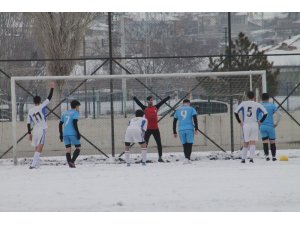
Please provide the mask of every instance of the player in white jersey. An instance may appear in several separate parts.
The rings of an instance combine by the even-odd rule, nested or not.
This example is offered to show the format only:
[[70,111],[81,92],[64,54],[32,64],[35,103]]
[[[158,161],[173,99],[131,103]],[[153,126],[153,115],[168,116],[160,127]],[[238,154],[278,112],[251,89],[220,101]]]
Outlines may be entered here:
[[146,118],[143,118],[144,114],[143,110],[138,109],[135,113],[136,117],[131,119],[126,130],[125,137],[125,157],[127,165],[128,166],[130,166],[130,154],[129,150],[131,143],[139,143],[141,147],[142,161],[142,165],[146,165],[147,149],[147,145],[144,138],[145,132],[147,130],[147,126],[148,122]]
[[[257,140],[258,142],[258,131],[259,133],[258,125],[260,125],[266,118],[268,113],[266,109],[260,104],[254,101],[255,97],[255,96],[254,92],[250,91],[251,92],[248,92],[247,96],[249,100],[248,101],[244,101],[239,105],[238,106],[234,112],[237,120],[240,124],[242,128],[244,142],[242,152],[242,163],[245,163],[246,157],[247,159],[247,155],[248,149],[250,152],[250,162],[253,163],[253,159],[255,154],[255,145]],[[239,117],[239,112],[242,112],[242,116],[243,120],[242,122]],[[263,114],[262,118],[258,121],[258,117],[261,112]]]
[[[29,137],[30,142],[31,140],[31,145],[35,147],[35,151],[31,165],[29,168],[31,169],[39,167],[40,155],[42,151],[45,141],[45,135],[47,127],[46,116],[46,107],[49,103],[52,97],[54,88],[54,84],[55,83],[51,82],[50,87],[50,92],[47,98],[44,102],[41,103],[41,97],[36,95],[33,99],[35,106],[29,110],[27,118],[27,126]],[[33,125],[33,130],[31,134],[31,131],[31,122]]]

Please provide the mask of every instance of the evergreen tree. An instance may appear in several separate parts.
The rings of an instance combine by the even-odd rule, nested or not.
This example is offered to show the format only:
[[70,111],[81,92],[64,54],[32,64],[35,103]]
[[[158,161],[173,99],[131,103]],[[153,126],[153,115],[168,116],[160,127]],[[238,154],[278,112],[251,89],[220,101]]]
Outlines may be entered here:
[[[237,39],[232,43],[231,49],[232,55],[240,55],[231,57],[231,71],[239,71],[262,70],[266,70],[267,74],[267,90],[270,95],[277,95],[277,83],[278,85],[277,77],[279,74],[279,69],[273,69],[273,62],[268,61],[264,51],[259,51],[258,46],[254,43],[252,43],[244,33],[240,32]],[[216,59],[212,58],[209,58],[209,68],[215,71],[229,71],[229,60],[222,56],[222,57]],[[226,49],[226,56],[229,52],[228,46]],[[218,67],[221,63],[223,67]]]

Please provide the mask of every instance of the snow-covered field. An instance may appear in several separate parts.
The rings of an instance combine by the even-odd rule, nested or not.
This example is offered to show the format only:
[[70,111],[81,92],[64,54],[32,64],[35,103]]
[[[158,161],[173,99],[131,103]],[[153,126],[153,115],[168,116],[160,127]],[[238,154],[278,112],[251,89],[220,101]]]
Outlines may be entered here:
[[[75,169],[68,168],[64,163],[64,158],[44,158],[40,169],[28,170],[28,160],[20,159],[19,166],[14,166],[10,160],[0,160],[0,212],[20,211],[31,212],[41,211],[60,212],[78,211],[83,212],[102,212],[113,211],[117,212],[126,211],[133,212],[148,211],[155,212],[168,211],[183,212],[187,211],[202,212],[211,211],[215,212],[244,211],[258,212],[265,211],[272,212],[285,211],[300,212],[300,150],[283,150],[278,152],[278,156],[283,154],[289,156],[289,161],[266,162],[259,151],[254,163],[241,164],[239,159],[226,159],[210,160],[211,152],[192,154],[194,161],[189,165],[182,165],[182,154],[165,154],[164,158],[170,161],[169,163],[149,163],[145,166],[133,163],[131,167],[127,167],[122,163],[117,163],[112,160],[104,160],[99,156],[80,156]],[[216,157],[223,158],[222,154],[211,153]],[[156,160],[156,155],[149,155],[149,159]]]

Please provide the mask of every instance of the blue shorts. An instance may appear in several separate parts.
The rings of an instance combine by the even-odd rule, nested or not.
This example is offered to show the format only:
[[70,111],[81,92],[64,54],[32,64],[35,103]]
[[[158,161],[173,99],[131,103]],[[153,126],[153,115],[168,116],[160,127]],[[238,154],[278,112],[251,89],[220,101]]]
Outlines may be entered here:
[[75,136],[64,136],[63,139],[65,145],[69,145],[80,146],[81,144],[79,139],[76,139],[78,138],[74,135]]
[[263,125],[260,126],[260,131],[261,137],[262,139],[266,139],[266,138],[270,140],[274,140],[276,139],[275,128],[271,126]]
[[194,130],[181,130],[183,131],[179,131],[179,136],[182,144],[191,143],[193,144],[194,142]]

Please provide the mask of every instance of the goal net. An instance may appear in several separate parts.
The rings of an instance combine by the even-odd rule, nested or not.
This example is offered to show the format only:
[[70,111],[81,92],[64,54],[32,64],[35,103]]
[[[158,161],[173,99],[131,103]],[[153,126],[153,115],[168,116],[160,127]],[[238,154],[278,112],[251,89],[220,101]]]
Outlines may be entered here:
[[[195,137],[193,152],[212,150],[226,150],[239,149],[241,144],[240,129],[237,123],[232,120],[232,110],[240,101],[244,100],[246,93],[251,89],[259,96],[266,91],[266,71],[237,71],[235,72],[213,72],[197,73],[113,75],[75,76],[11,77],[11,94],[12,124],[5,129],[7,152],[4,156],[14,158],[15,164],[18,157],[31,157],[33,150],[27,135],[26,119],[28,111],[33,105],[33,96],[37,95],[41,96],[42,101],[46,99],[50,90],[49,81],[56,81],[56,86],[51,102],[47,107],[46,114],[48,126],[43,156],[61,156],[65,154],[64,145],[59,139],[58,125],[62,112],[70,108],[70,102],[74,99],[80,101],[80,116],[78,124],[81,135],[82,155],[92,155],[101,154],[105,157],[113,156],[118,157],[124,150],[124,135],[129,119],[134,117],[134,113],[139,107],[132,98],[136,96],[142,104],[147,105],[146,96],[153,96],[154,104],[158,103],[164,98],[170,95],[170,99],[158,109],[158,117],[163,153],[172,152],[182,152],[182,146],[179,139],[174,139],[172,132],[173,111],[182,105],[182,100],[186,98],[191,99],[191,104],[198,112],[199,129],[204,133]],[[148,152],[157,154],[156,142],[151,135],[148,147]],[[138,145],[133,145],[131,152],[140,152]]]

